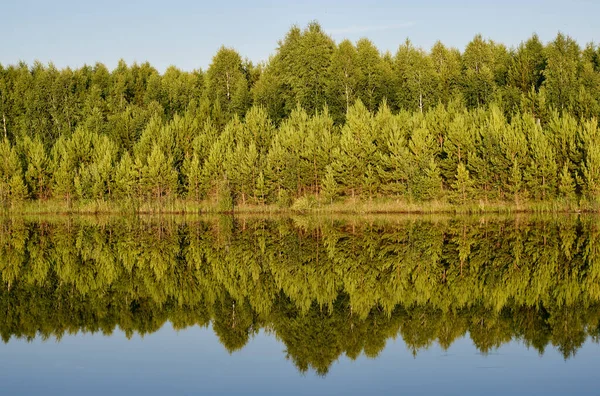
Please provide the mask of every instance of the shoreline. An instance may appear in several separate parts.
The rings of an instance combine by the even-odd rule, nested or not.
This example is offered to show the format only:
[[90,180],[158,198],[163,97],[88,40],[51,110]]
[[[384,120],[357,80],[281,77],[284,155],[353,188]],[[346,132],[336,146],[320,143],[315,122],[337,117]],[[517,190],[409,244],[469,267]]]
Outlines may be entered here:
[[541,202],[524,202],[517,204],[509,202],[487,202],[481,201],[468,204],[454,204],[446,201],[416,202],[408,202],[391,198],[379,198],[368,200],[350,198],[330,203],[325,203],[313,197],[300,197],[289,207],[283,207],[276,204],[243,204],[234,206],[232,210],[222,210],[216,201],[205,201],[171,200],[138,202],[95,201],[79,201],[68,203],[62,200],[28,201],[3,207],[0,213],[6,215],[161,215],[188,215],[223,214],[235,215],[239,214],[286,215],[306,215],[391,214],[423,215],[434,214],[459,215],[496,214],[585,214],[600,213],[600,204],[577,204],[558,200]]

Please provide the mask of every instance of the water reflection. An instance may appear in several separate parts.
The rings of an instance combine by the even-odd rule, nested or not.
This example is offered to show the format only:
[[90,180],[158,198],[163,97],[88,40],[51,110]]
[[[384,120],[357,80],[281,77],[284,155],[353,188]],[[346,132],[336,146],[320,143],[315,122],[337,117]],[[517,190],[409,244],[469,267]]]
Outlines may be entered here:
[[12,338],[57,338],[80,331],[110,334],[118,327],[128,335],[153,333],[169,321],[179,330],[194,325],[211,326],[225,348],[231,352],[242,349],[261,328],[275,335],[285,346],[287,356],[300,371],[313,370],[323,375],[341,355],[377,357],[391,338],[400,336],[415,355],[435,342],[445,349],[466,334],[482,354],[516,339],[542,353],[550,346],[556,346],[565,359],[571,358],[589,337],[596,343],[600,334],[600,228],[596,217],[587,217],[435,218],[415,217],[348,219],[285,218],[281,219],[216,217],[196,219],[168,218],[117,219],[57,218],[33,221],[17,218],[0,221],[0,313],[0,334],[6,343]]

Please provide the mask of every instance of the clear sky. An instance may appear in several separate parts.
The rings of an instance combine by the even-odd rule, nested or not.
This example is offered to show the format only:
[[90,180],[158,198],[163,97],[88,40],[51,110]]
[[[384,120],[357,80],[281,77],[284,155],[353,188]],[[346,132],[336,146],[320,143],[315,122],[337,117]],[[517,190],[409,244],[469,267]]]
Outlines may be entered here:
[[14,64],[21,60],[31,64],[34,60],[53,63],[58,67],[76,67],[101,61],[112,69],[121,57],[129,63],[148,61],[160,71],[171,65],[187,70],[206,68],[221,44],[232,47],[254,62],[265,60],[275,51],[278,42],[294,23],[302,27],[316,19],[337,42],[346,37],[354,41],[367,36],[382,50],[394,52],[407,37],[418,46],[429,48],[438,38],[445,44],[462,49],[477,33],[510,46],[515,46],[535,32],[546,42],[552,40],[558,31],[568,34],[582,44],[600,41],[600,27],[597,21],[600,14],[600,1],[588,0],[523,0],[403,1],[307,0],[294,2],[265,0],[188,1],[120,0],[87,1],[79,0],[46,1],[34,0],[7,0],[0,8],[0,64]]

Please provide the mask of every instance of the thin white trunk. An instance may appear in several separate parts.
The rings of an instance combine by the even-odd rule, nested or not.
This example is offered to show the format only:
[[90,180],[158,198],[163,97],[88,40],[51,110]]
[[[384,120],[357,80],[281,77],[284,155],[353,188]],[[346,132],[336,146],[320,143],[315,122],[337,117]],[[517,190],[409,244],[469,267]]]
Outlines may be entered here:
[[226,93],[228,101],[230,98],[230,76],[229,72],[226,72],[226,85],[227,93]]
[[347,83],[345,87],[346,105],[346,115],[348,114],[349,108],[349,91]]

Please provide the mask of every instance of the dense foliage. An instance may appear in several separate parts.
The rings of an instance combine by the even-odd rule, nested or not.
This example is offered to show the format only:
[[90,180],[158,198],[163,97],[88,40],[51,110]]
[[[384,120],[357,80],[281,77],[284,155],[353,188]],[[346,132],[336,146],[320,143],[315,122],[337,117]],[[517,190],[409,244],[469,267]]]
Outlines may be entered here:
[[597,118],[600,113],[600,47],[590,43],[583,48],[563,33],[545,45],[535,35],[514,49],[476,35],[463,52],[437,43],[427,52],[407,42],[400,45],[396,54],[382,53],[368,40],[334,42],[315,22],[303,29],[292,27],[268,63],[255,66],[230,48],[221,48],[206,71],[185,72],[171,66],[162,75],[148,63],[128,65],[122,62],[111,72],[102,64],[60,70],[52,65],[0,65],[0,201],[6,205],[27,199],[41,199],[134,201],[178,198],[196,201],[218,196],[225,203],[280,203],[287,206],[295,199],[313,194],[321,201],[331,201],[340,196],[378,197],[389,196],[412,202],[443,200],[450,202],[552,200],[595,202],[600,198],[600,148]]
[[304,218],[275,220],[226,217],[194,221],[150,219],[130,221],[123,219],[89,220],[65,218],[31,222],[18,219],[0,222],[0,310],[3,316],[0,333],[6,343],[13,337],[57,337],[81,331],[111,334],[117,327],[129,334],[154,332],[169,320],[177,328],[210,324],[229,352],[242,348],[260,328],[273,332],[285,346],[287,354],[300,370],[312,369],[324,374],[342,353],[353,359],[362,354],[375,358],[390,338],[400,336],[414,354],[435,342],[445,348],[467,334],[483,354],[515,338],[542,353],[551,345],[569,359],[590,336],[597,343],[600,332],[600,228],[595,217],[480,219],[401,218],[345,220]]

